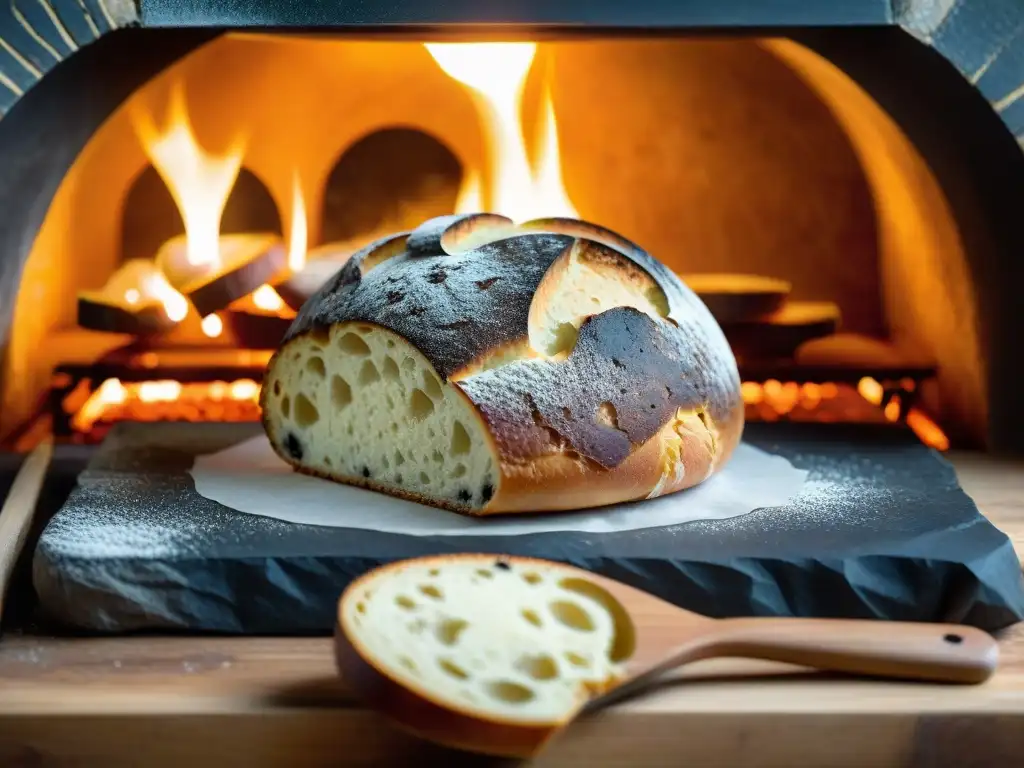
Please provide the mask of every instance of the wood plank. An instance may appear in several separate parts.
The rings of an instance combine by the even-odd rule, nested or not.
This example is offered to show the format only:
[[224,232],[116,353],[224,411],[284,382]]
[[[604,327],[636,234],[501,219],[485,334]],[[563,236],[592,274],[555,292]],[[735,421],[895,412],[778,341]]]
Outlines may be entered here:
[[[200,766],[204,765],[301,766],[401,764],[434,758],[456,765],[490,763],[429,746],[397,732],[378,716],[359,707],[335,674],[328,638],[245,638],[155,637],[64,639],[10,637],[0,641],[0,765]],[[884,766],[1016,764],[1024,728],[1024,624],[1002,633],[1000,670],[987,685],[972,687],[886,683],[813,675],[785,665],[722,660],[693,665],[675,682],[644,698],[622,704],[572,728],[533,765],[675,765]],[[956,452],[950,456],[966,489],[996,525],[1009,534],[1024,554],[1024,464]]]

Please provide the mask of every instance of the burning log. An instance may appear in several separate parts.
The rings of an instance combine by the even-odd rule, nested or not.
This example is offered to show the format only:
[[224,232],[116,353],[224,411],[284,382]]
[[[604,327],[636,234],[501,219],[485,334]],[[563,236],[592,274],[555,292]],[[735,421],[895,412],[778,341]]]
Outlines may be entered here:
[[287,268],[287,250],[278,236],[270,234],[230,234],[220,236],[218,257],[195,263],[190,260],[186,237],[180,236],[166,242],[156,257],[157,266],[163,271],[171,285],[189,299],[202,317],[226,308],[235,301],[242,299],[282,273]]
[[173,289],[156,264],[145,259],[132,259],[117,270],[100,290],[79,292],[77,304],[77,322],[80,327],[103,332],[148,336],[170,331],[188,315],[188,305],[184,297]]
[[720,325],[753,322],[777,312],[782,309],[791,290],[791,284],[782,280],[762,276],[738,274],[695,274],[681,277],[707,306]]

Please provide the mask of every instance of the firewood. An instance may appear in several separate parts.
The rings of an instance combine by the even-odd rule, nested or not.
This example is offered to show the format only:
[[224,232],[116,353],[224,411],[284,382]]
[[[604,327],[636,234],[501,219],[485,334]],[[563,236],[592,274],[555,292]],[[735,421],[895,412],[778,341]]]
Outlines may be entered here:
[[103,332],[147,336],[163,333],[175,327],[182,318],[175,313],[175,309],[187,310],[184,300],[178,297],[181,307],[170,307],[171,314],[176,316],[172,319],[164,302],[169,293],[173,298],[170,287],[154,262],[142,259],[133,259],[121,266],[100,290],[80,291],[77,298],[77,323],[80,327]]
[[277,234],[225,234],[220,237],[219,262],[194,265],[188,263],[185,236],[180,236],[167,241],[156,257],[157,264],[175,289],[187,296],[202,317],[223,309],[279,276],[287,267],[287,250]]
[[832,302],[787,302],[780,310],[761,319],[748,322],[723,324],[722,328],[735,354],[744,361],[792,358],[798,347],[808,341],[835,333],[840,324],[841,314],[839,307]]
[[694,274],[682,276],[683,280],[702,299],[718,322],[722,325],[754,321],[780,311],[792,287],[788,282],[774,278],[742,274]]

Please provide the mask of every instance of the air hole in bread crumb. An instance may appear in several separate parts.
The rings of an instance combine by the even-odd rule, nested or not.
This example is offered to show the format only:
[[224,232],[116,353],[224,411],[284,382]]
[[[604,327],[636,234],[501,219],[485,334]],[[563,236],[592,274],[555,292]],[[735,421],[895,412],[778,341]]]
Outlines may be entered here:
[[330,457],[324,456],[323,461],[324,465],[328,467],[333,467],[333,463]]
[[400,371],[398,365],[392,357],[386,356],[383,363],[383,377],[392,381],[398,380],[400,377]]
[[417,607],[415,602],[410,598],[404,595],[401,595],[395,598],[395,603],[400,607],[407,610],[411,610]]
[[476,572],[478,575],[484,578],[490,579],[495,578],[493,574],[490,570],[484,569],[477,569]]
[[425,485],[430,485],[430,477],[424,471],[419,473],[420,482]]
[[399,450],[395,450],[394,454],[394,458],[396,465],[400,466],[405,463],[406,460],[403,453]]
[[298,426],[304,428],[308,427],[319,421],[319,414],[318,410],[311,400],[302,392],[295,397],[295,421]]
[[339,338],[338,345],[342,351],[347,353],[361,356],[365,356],[369,355],[371,351],[369,346],[361,337],[354,333],[348,332],[343,335]]
[[358,380],[360,384],[367,385],[380,380],[381,376],[376,366],[372,360],[366,360],[363,364],[360,370]]
[[410,672],[417,673],[418,669],[414,661],[410,658],[406,656],[399,656],[399,663]]
[[286,418],[290,418],[291,412],[291,401],[289,397],[285,395],[281,402],[280,406],[282,415]]
[[389,338],[388,340],[387,338],[386,344],[388,348],[394,348],[396,345],[394,340]]
[[524,609],[520,612],[524,619],[534,626],[538,627],[542,627],[542,621],[538,613],[531,609]]
[[549,609],[554,617],[562,624],[575,630],[589,632],[595,630],[595,625],[591,617],[584,608],[573,602],[567,601],[555,601],[549,604]]
[[619,428],[616,408],[612,403],[607,401],[600,404],[596,412],[595,419],[601,425],[615,429]]
[[439,667],[445,672],[456,679],[464,680],[469,678],[469,673],[453,662],[447,659],[439,659],[438,662]]
[[525,655],[519,658],[515,664],[516,669],[528,676],[536,680],[542,681],[556,679],[559,675],[559,669],[555,660],[550,655],[543,654],[535,656],[529,655]]
[[273,392],[275,396],[280,396],[282,391],[281,384],[280,380],[275,380],[273,387]]
[[413,390],[410,400],[410,412],[413,418],[418,419],[423,419],[434,411],[434,403],[423,391],[417,388]]
[[567,661],[574,666],[582,668],[588,668],[590,664],[589,660],[582,656],[572,651],[568,651],[564,654]]
[[352,395],[351,388],[347,381],[342,377],[338,375],[333,375],[331,381],[331,398],[332,404],[335,408],[340,410],[352,402]]
[[422,377],[424,390],[431,399],[436,400],[442,399],[443,393],[440,384],[435,376],[428,371],[423,371]]
[[436,463],[440,464],[444,462],[444,457],[439,451],[435,449],[432,453],[432,460]]
[[448,647],[454,645],[458,642],[459,636],[469,625],[465,620],[459,619],[445,619],[438,625],[437,632],[437,640]]
[[440,575],[440,569],[435,568],[428,571],[428,575],[435,577]]
[[402,366],[406,370],[410,371],[414,370],[417,366],[416,360],[411,357],[407,357],[403,359]]
[[394,482],[399,485],[403,484],[404,480],[403,475],[399,473],[395,475]]
[[535,698],[535,693],[529,688],[521,684],[511,681],[497,681],[488,683],[486,687],[487,693],[492,697],[503,702],[515,704],[520,704],[528,702]]
[[587,597],[600,605],[612,617],[615,633],[608,654],[611,661],[620,662],[631,657],[636,650],[636,630],[628,611],[622,603],[605,588],[590,580],[576,577],[569,577],[559,580],[558,585],[561,589]]
[[450,451],[451,455],[461,455],[469,453],[471,446],[471,439],[467,431],[464,426],[460,421],[456,420],[454,423]]
[[323,358],[316,356],[312,356],[307,360],[305,369],[320,379],[324,379],[326,376],[326,368]]
[[308,332],[307,336],[316,346],[325,347],[329,343],[330,335],[330,331],[329,327],[315,326]]
[[532,585],[536,585],[542,581],[542,577],[538,573],[534,572],[527,572],[522,575],[523,580]]
[[457,464],[450,476],[454,478],[460,478],[466,475],[467,469],[464,464]]
[[366,608],[365,603],[361,602],[358,602],[356,606],[356,611],[361,614],[366,612]]
[[390,468],[390,462],[387,456],[382,456],[381,459],[382,464],[386,470]]
[[439,588],[432,584],[419,585],[419,591],[423,594],[437,600],[443,600],[443,593]]

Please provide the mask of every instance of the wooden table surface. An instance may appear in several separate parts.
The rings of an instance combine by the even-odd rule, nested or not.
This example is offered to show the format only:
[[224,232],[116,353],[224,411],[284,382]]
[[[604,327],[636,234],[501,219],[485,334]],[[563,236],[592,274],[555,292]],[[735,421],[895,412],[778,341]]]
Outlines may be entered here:
[[[357,706],[335,674],[328,639],[171,638],[51,639],[11,637],[0,640],[0,766],[189,766],[215,765],[278,766],[403,765],[434,759],[452,765],[496,763],[435,748],[397,732],[376,715]],[[1002,634],[1000,671],[986,685],[971,687],[883,683],[824,677],[768,663],[711,661],[690,667],[685,680],[573,726],[533,765],[694,766],[951,766],[1024,765],[1024,628],[1023,624]],[[963,484],[989,518],[1012,538],[1019,554],[1024,554],[1024,463],[1001,462],[982,456],[955,453],[952,458]],[[754,677],[727,679],[743,671]]]

